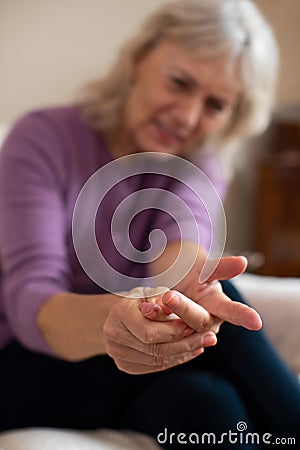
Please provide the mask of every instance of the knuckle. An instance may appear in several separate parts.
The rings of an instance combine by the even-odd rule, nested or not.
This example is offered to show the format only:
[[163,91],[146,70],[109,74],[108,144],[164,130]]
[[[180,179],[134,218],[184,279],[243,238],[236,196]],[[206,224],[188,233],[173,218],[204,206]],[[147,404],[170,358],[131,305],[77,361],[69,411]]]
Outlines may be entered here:
[[213,324],[210,329],[216,334],[218,334],[219,333],[222,322],[219,321],[214,323]]
[[205,331],[209,329],[209,321],[204,317],[198,317],[194,324],[194,327],[193,327],[197,332],[201,332]]
[[119,329],[112,326],[106,322],[104,325],[103,329],[103,333],[106,339],[108,339],[114,342],[120,342],[122,339],[122,334],[120,330]]
[[147,327],[144,328],[144,331],[142,339],[144,342],[145,343],[156,343],[158,339],[158,333],[155,326],[152,326],[151,322]]
[[147,350],[148,354],[155,357],[159,357],[164,356],[163,347],[164,346],[157,344],[159,343],[151,343],[147,345]]
[[184,301],[180,303],[178,307],[178,311],[180,311],[180,313],[185,314],[185,315],[189,313],[191,308],[190,307],[189,303]]
[[122,355],[122,353],[118,347],[110,344],[107,344],[106,347],[107,354],[114,359],[120,358]]
[[118,359],[114,359],[114,361],[118,369],[124,372],[130,374],[134,372],[130,371],[130,367],[128,363],[126,361]]
[[166,366],[166,362],[165,357],[158,356],[154,356],[153,358],[154,366],[161,368],[164,368]]
[[193,337],[193,339],[191,341],[187,342],[185,351],[189,353],[193,352],[194,351],[198,348],[199,348],[199,345],[202,345],[202,336],[199,336],[199,334],[195,334]]
[[113,327],[107,322],[109,321],[106,321],[103,327],[103,333],[106,339],[107,338],[111,338],[111,337],[113,333]]
[[203,346],[203,334],[201,333],[194,333],[194,334],[188,342],[187,340],[186,347],[186,352],[188,352],[190,354],[196,351]]
[[112,341],[109,339],[105,339],[105,348],[107,355],[114,359],[119,358],[121,358],[123,355],[124,357],[124,348],[121,348],[118,344],[113,341]]
[[166,360],[176,357],[177,354],[183,352],[190,351],[190,344],[187,342],[181,341],[183,342],[165,343],[149,344],[149,354],[157,358],[162,358]]

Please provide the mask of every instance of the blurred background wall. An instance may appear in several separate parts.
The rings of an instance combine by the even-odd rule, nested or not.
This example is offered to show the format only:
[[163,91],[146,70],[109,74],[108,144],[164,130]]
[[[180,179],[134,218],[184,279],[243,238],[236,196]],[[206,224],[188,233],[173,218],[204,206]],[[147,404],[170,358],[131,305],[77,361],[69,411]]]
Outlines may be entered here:
[[[0,0],[0,121],[11,120],[26,110],[38,105],[69,101],[76,90],[87,80],[101,74],[112,60],[116,51],[125,38],[137,27],[142,17],[159,5],[166,3],[166,0],[154,0],[150,2],[134,0]],[[300,85],[299,81],[300,65],[299,51],[300,33],[300,0],[256,0],[272,24],[280,44],[282,61],[278,93],[278,103],[283,104],[300,101]]]
[[149,2],[137,0],[0,0],[0,121],[11,120],[26,110],[37,106],[59,103],[71,100],[81,85],[90,79],[101,75],[114,57],[117,50],[124,40],[134,31],[143,16],[159,5],[165,3],[164,0],[153,0]]

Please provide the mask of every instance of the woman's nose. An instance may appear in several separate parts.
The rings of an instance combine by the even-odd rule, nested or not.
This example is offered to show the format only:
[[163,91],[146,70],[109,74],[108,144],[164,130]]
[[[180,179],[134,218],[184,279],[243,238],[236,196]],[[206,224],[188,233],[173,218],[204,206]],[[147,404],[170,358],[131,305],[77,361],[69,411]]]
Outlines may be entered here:
[[177,122],[177,126],[186,129],[188,132],[196,128],[202,115],[203,109],[203,104],[199,98],[193,97],[182,100],[178,106],[175,117]]

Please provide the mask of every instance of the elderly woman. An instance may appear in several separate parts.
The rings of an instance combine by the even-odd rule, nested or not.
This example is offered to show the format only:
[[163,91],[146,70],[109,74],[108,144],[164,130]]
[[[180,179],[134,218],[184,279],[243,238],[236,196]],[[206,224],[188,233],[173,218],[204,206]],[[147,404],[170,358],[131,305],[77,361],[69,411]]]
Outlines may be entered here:
[[[215,248],[215,225],[222,215],[219,195],[224,195],[224,185],[216,151],[229,139],[261,132],[267,125],[271,111],[277,64],[276,44],[269,26],[251,0],[185,0],[166,5],[149,18],[135,38],[123,48],[116,63],[106,78],[89,86],[83,101],[71,106],[36,111],[25,116],[15,124],[2,149],[0,167],[0,196],[2,216],[0,222],[1,285],[0,357],[1,371],[1,430],[30,426],[69,427],[79,429],[106,427],[138,430],[154,437],[165,448],[179,448],[183,432],[189,448],[204,433],[211,432],[227,446],[230,430],[239,434],[236,448],[256,448],[277,438],[295,436],[300,410],[300,393],[296,380],[275,354],[260,331],[261,323],[258,314],[244,303],[229,281],[223,281],[245,271],[246,262],[243,257],[208,260],[211,248]],[[246,428],[257,433],[255,440],[245,442],[241,433]],[[217,257],[222,253],[222,242],[217,247]]]

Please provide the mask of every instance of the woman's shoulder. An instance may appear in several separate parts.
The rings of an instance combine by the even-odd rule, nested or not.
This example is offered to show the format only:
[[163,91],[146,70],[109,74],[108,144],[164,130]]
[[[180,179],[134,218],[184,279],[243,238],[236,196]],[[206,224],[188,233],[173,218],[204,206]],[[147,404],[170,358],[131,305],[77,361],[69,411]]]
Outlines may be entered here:
[[24,146],[28,146],[27,152],[31,153],[37,150],[40,152],[50,152],[54,158],[56,153],[67,153],[71,151],[73,152],[85,145],[93,146],[97,134],[98,146],[102,137],[85,122],[80,106],[76,104],[71,105],[62,105],[36,109],[29,111],[17,118],[10,128],[3,145],[3,151],[16,152],[23,152]]
[[21,165],[34,172],[57,179],[63,186],[69,176],[77,177],[79,181],[87,179],[90,175],[108,160],[107,152],[104,140],[100,132],[92,129],[85,121],[80,106],[75,104],[36,109],[26,113],[16,120],[5,139],[1,150],[0,161],[1,170],[6,170],[7,166],[12,170]]
[[26,130],[29,131],[33,129],[35,133],[39,129],[44,129],[44,131],[54,129],[69,129],[73,127],[78,129],[79,126],[85,128],[86,126],[81,116],[81,108],[75,104],[73,105],[63,105],[40,108],[31,110],[23,114],[15,120],[11,128],[12,131]]

